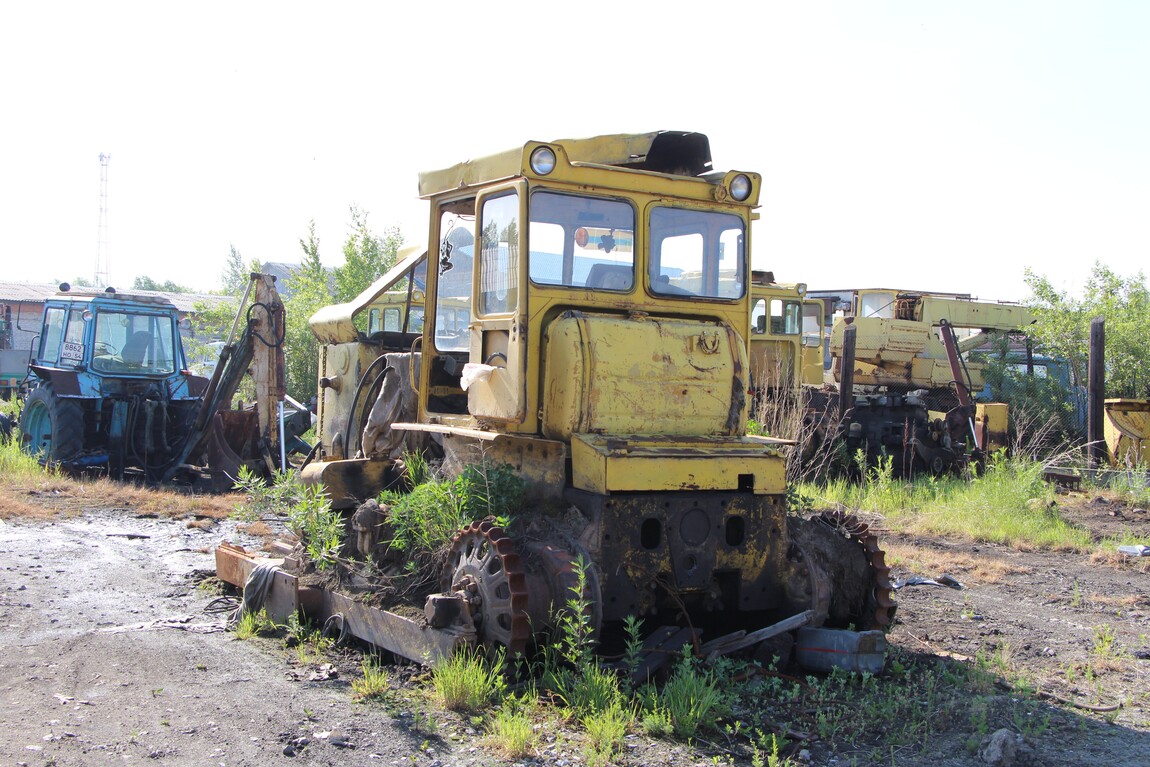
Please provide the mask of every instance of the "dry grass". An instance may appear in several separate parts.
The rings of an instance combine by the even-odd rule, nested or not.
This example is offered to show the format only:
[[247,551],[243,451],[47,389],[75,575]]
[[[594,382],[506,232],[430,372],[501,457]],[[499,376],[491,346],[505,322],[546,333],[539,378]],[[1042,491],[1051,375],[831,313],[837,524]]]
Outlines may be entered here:
[[24,519],[31,520],[47,520],[68,514],[42,500],[29,495],[10,492],[7,488],[0,487],[0,520]]
[[275,532],[267,523],[260,521],[237,526],[237,530],[246,534],[257,537],[266,538],[275,535]]
[[888,542],[883,544],[888,563],[928,577],[936,577],[946,573],[969,585],[968,581],[984,584],[997,583],[1012,575],[1027,574],[1034,572],[1032,568],[1011,563],[993,556],[982,556],[936,548]]
[[1089,559],[1092,564],[1133,569],[1143,574],[1150,573],[1150,557],[1130,557],[1118,552],[1115,545],[1111,545],[1110,542],[1105,542],[1091,553]]
[[89,509],[124,509],[137,515],[173,518],[194,517],[198,519],[219,520],[227,519],[243,498],[238,494],[197,494],[164,488],[154,488],[113,481],[105,478],[70,478],[45,472],[37,476],[32,475],[0,476],[0,518],[49,519],[80,514]]
[[1130,609],[1150,604],[1150,599],[1142,595],[1134,594],[1113,595],[1093,593],[1085,597],[1085,603],[1093,605],[1100,605],[1113,608],[1125,608]]

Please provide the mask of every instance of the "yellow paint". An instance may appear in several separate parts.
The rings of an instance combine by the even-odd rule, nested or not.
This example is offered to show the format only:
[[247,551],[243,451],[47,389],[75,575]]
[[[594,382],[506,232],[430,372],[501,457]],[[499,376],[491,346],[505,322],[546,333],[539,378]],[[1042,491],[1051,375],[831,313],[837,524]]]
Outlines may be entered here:
[[[953,295],[935,295],[886,289],[867,289],[854,292],[854,315],[849,322],[856,328],[855,385],[887,385],[931,388],[946,387],[952,379],[945,349],[939,335],[939,325],[944,321],[957,328],[960,352],[985,341],[984,332],[995,330],[1020,330],[1035,321],[1028,309],[1019,305],[980,301]],[[831,329],[830,352],[836,358],[841,357],[844,332],[848,324],[846,320],[838,320]],[[967,360],[966,367],[971,388],[976,391],[984,387],[984,364]],[[834,366],[836,381],[840,378],[838,366]]]
[[976,428],[981,429],[985,437],[985,451],[990,453],[1009,446],[1008,421],[1009,406],[1004,403],[977,403],[975,407],[975,420]]
[[738,338],[719,324],[673,319],[641,319],[570,311],[556,319],[546,328],[543,433],[552,439],[569,439],[574,432],[619,434],[736,435],[745,423],[746,353]]
[[571,452],[573,484],[576,488],[598,493],[625,491],[659,491],[736,490],[752,486],[755,495],[784,493],[786,488],[785,475],[785,458],[775,449],[758,441],[747,438],[700,438],[687,440],[670,437],[613,436],[590,434],[574,434],[571,438]]
[[795,286],[756,280],[752,285],[752,319],[749,350],[751,373],[755,388],[766,392],[797,390],[803,381],[795,372],[804,359],[803,355],[801,317],[802,297]]
[[1146,465],[1150,456],[1150,399],[1108,399],[1103,403],[1106,417],[1104,423],[1104,437],[1108,447],[1111,464],[1121,467]]
[[[619,456],[583,460],[590,483],[604,489],[754,489],[754,494],[784,493],[783,460],[774,447],[744,439],[749,378],[751,222],[761,186],[760,175],[735,171],[702,175],[651,171],[639,168],[659,134],[628,134],[543,143],[533,141],[508,151],[420,175],[420,195],[430,202],[424,295],[401,296],[395,288],[420,262],[415,252],[353,301],[317,312],[310,324],[323,345],[320,375],[329,382],[321,394],[320,431],[324,453],[350,459],[346,436],[357,384],[383,349],[363,332],[363,313],[403,303],[407,311],[426,309],[417,370],[410,376],[419,393],[419,423],[410,426],[440,434],[446,440],[491,442],[474,434],[516,437],[506,453],[523,473],[550,484],[553,495],[576,484],[565,453],[548,447],[543,467],[530,466],[541,444],[567,446],[579,435],[672,440]],[[573,214],[532,222],[533,195],[589,202]],[[573,260],[584,270],[588,262],[623,273],[612,283],[577,282],[571,274]],[[530,264],[556,258],[565,271],[561,280],[531,279]],[[553,171],[541,176],[529,166],[533,151],[547,146],[556,155]],[[612,212],[610,222],[589,206],[605,200],[630,210],[634,222]],[[665,241],[653,242],[652,219],[670,210],[681,216],[661,230]],[[734,200],[734,180],[743,175],[750,182],[745,200]],[[696,229],[682,217],[715,215],[707,229]],[[466,313],[466,324],[440,316],[432,307]],[[801,340],[796,338],[792,364],[803,364]],[[459,377],[465,368],[469,374],[466,392]],[[691,443],[696,439],[707,448],[701,453]]]

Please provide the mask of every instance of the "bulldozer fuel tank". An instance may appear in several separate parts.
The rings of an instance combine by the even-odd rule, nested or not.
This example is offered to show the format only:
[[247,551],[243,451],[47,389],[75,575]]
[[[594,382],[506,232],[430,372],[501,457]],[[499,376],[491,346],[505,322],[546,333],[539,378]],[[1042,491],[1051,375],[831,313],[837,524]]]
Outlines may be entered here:
[[740,434],[745,420],[748,364],[746,346],[730,326],[722,323],[647,317],[636,313],[626,316],[599,315],[572,310],[554,319],[546,331],[543,435],[553,439],[568,440],[573,433],[625,434],[732,435]]

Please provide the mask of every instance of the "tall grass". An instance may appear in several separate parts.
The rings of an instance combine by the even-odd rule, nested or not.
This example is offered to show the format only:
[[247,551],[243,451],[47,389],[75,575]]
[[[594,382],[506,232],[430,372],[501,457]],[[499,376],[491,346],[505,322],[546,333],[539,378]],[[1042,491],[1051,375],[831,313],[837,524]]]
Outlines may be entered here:
[[437,664],[432,671],[432,680],[435,697],[444,708],[457,711],[482,711],[492,703],[501,701],[506,694],[505,659],[501,653],[490,658],[477,651],[456,650],[451,656]]
[[1058,512],[1053,489],[1043,479],[1044,464],[1024,458],[1010,458],[1000,453],[992,457],[982,475],[968,479],[961,477],[919,477],[913,482],[895,480],[885,463],[871,468],[861,482],[853,483],[843,479],[830,480],[823,484],[805,484],[800,492],[815,499],[816,506],[836,506],[854,511],[874,512],[883,516],[891,529],[908,533],[954,535],[1021,548],[1088,550],[1093,547],[1089,532],[1063,521]]
[[53,466],[41,466],[36,457],[28,454],[20,449],[17,429],[14,425],[10,438],[0,437],[0,475],[4,484],[13,484],[46,478],[56,478],[60,476],[57,468]]

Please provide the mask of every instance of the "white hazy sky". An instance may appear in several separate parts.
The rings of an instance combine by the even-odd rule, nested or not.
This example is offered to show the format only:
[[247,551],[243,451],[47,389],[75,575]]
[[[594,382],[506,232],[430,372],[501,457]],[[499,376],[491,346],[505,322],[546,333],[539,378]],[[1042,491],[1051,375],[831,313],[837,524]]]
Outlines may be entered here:
[[206,290],[216,288],[231,244],[248,260],[297,261],[309,219],[315,219],[325,264],[338,265],[352,203],[367,211],[373,229],[399,226],[410,244],[423,241],[426,213],[416,191],[418,173],[539,139],[669,129],[709,134],[716,168],[761,171],[766,184],[753,241],[755,266],[815,289],[872,286],[969,292],[985,298],[1022,299],[1026,266],[1076,293],[1096,259],[1127,276],[1144,269],[1150,246],[1150,3],[1137,1],[839,2],[575,3],[226,2],[103,2],[10,2],[0,5],[0,242],[3,279],[39,281],[94,277],[98,244],[100,153],[110,153],[107,216],[110,283],[127,287],[138,274]]

